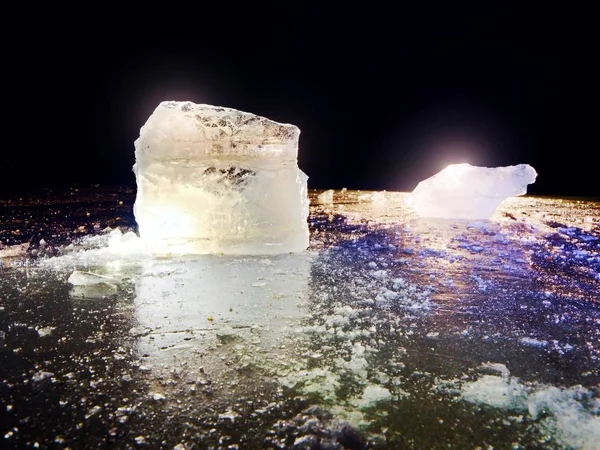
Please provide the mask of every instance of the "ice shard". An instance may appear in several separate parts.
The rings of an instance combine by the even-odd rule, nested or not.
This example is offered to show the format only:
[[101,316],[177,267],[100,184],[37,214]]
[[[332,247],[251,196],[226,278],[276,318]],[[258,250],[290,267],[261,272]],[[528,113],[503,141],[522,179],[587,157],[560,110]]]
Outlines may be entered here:
[[489,219],[501,202],[510,197],[526,194],[528,185],[534,183],[537,176],[535,169],[529,165],[523,164],[512,166],[490,168],[473,166],[469,164],[451,164],[440,172],[425,180],[421,181],[410,195],[408,202],[420,217],[425,217],[451,219],[469,219],[482,220]]
[[334,202],[334,191],[332,188],[321,193],[317,196],[317,203],[326,205],[333,204]]
[[271,254],[302,251],[307,248],[309,236],[307,222],[308,210],[307,177],[297,166],[299,130],[295,125],[278,123],[267,118],[229,108],[186,102],[167,101],[160,104],[140,130],[140,136],[135,142],[136,162],[133,169],[138,183],[134,212],[141,238],[153,253],[190,254],[223,253],[228,254]]

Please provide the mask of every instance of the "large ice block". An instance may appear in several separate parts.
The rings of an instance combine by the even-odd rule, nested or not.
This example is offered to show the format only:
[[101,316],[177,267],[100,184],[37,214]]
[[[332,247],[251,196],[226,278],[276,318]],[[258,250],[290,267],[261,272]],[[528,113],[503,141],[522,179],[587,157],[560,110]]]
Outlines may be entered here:
[[295,125],[278,123],[263,117],[229,108],[186,102],[167,101],[160,104],[141,129],[139,138],[135,142],[136,163],[133,168],[137,183],[137,194],[134,210],[141,238],[154,253],[193,254],[217,253],[234,254],[269,254],[301,251],[307,248],[309,236],[307,222],[308,210],[307,177],[297,166],[297,155],[300,130]]
[[420,182],[409,197],[408,204],[422,217],[453,219],[489,219],[502,201],[509,197],[521,195],[527,193],[527,185],[535,182],[537,174],[532,166],[525,164],[511,166],[490,168],[486,167],[478,167],[464,163],[450,165],[438,173],[427,179]]

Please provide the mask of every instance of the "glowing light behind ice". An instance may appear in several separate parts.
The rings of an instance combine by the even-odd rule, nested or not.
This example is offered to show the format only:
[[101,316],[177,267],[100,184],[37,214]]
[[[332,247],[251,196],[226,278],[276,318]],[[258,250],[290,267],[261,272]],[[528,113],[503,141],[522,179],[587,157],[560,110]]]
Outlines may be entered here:
[[232,109],[188,102],[162,102],[148,119],[135,143],[136,163],[134,167],[138,188],[134,211],[139,227],[140,236],[152,253],[196,254],[215,253],[238,254],[269,254],[302,251],[308,247],[308,215],[307,176],[297,167],[297,153],[300,130],[292,124],[281,124],[260,116]]
[[537,174],[532,166],[525,164],[511,166],[490,168],[473,166],[469,164],[451,164],[435,175],[419,183],[410,196],[408,202],[411,207],[422,217],[453,219],[489,219],[500,204],[507,198],[525,194],[527,190],[527,186],[535,181]]

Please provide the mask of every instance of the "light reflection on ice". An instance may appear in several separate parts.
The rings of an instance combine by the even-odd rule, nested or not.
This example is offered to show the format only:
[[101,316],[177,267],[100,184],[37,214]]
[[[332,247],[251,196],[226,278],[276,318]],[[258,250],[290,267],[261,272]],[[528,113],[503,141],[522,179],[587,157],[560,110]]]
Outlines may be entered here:
[[[307,253],[274,257],[251,257],[149,258],[135,235],[114,230],[109,234],[90,238],[66,250],[61,257],[41,261],[40,267],[87,271],[116,279],[132,290],[135,325],[128,332],[137,339],[137,354],[146,373],[159,375],[184,361],[188,370],[203,366],[218,378],[231,377],[226,368],[242,368],[252,364],[265,368],[264,372],[290,392],[307,396],[353,425],[366,425],[375,413],[422,400],[421,386],[415,388],[415,379],[434,379],[447,383],[451,372],[466,373],[481,360],[511,361],[522,380],[524,372],[534,379],[568,374],[568,380],[552,379],[543,385],[574,393],[573,380],[588,380],[598,375],[590,365],[597,360],[597,316],[579,305],[564,301],[566,289],[573,298],[586,301],[595,288],[577,291],[583,281],[597,279],[590,272],[599,261],[597,234],[587,233],[569,223],[555,228],[536,215],[536,207],[522,208],[528,215],[515,212],[530,199],[519,199],[508,210],[501,208],[490,222],[420,220],[405,209],[405,195],[386,193],[385,205],[358,201],[352,192],[342,212],[337,205],[318,205],[326,212],[320,220],[327,224],[318,234],[320,245]],[[479,384],[460,384],[463,401],[497,407],[502,415],[511,410],[503,397],[481,401]],[[532,395],[516,377],[509,383],[496,374],[478,379],[498,392]],[[551,413],[556,420],[540,422],[542,426],[554,427],[553,440],[567,439],[560,414]],[[552,366],[557,357],[561,364],[585,363],[585,376]],[[593,430],[597,407],[577,410],[586,426]],[[575,267],[585,276],[574,277],[571,272],[552,269],[563,262],[568,269]],[[494,367],[504,375],[509,369],[497,362]],[[574,287],[562,284],[562,280],[575,281]],[[535,421],[538,415],[523,411]]]
[[[182,261],[153,261],[146,264],[135,283],[135,310],[138,332],[145,329],[144,335],[139,344],[140,354],[148,355],[146,360],[154,363],[167,361],[164,350],[186,344],[201,351],[218,340],[225,341],[238,339],[242,341],[253,340],[255,356],[269,350],[271,358],[285,336],[302,316],[310,268],[310,254],[293,254],[269,257],[246,257],[242,258],[210,256]],[[261,280],[260,286],[256,285],[257,280]]]

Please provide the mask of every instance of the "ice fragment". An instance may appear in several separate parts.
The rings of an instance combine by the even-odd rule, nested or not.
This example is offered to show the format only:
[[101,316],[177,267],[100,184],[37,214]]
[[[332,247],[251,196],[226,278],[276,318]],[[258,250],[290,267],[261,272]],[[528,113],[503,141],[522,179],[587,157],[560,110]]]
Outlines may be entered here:
[[297,166],[297,150],[300,131],[295,125],[278,123],[263,117],[233,109],[193,103],[168,101],[160,104],[141,129],[139,138],[135,142],[136,161],[134,168],[138,188],[134,211],[139,227],[140,236],[153,253],[197,254],[214,253],[239,254],[271,254],[302,251],[307,248],[309,241],[307,221],[308,212],[307,177]]
[[527,185],[534,183],[538,173],[528,164],[493,168],[472,166],[466,163],[450,165],[435,175],[419,183],[410,196],[408,202],[420,217],[426,217],[452,219],[489,219],[501,202],[507,198],[525,194],[527,190]]
[[323,192],[317,196],[317,200],[319,204],[333,204],[334,200],[333,199],[334,190],[330,189]]

